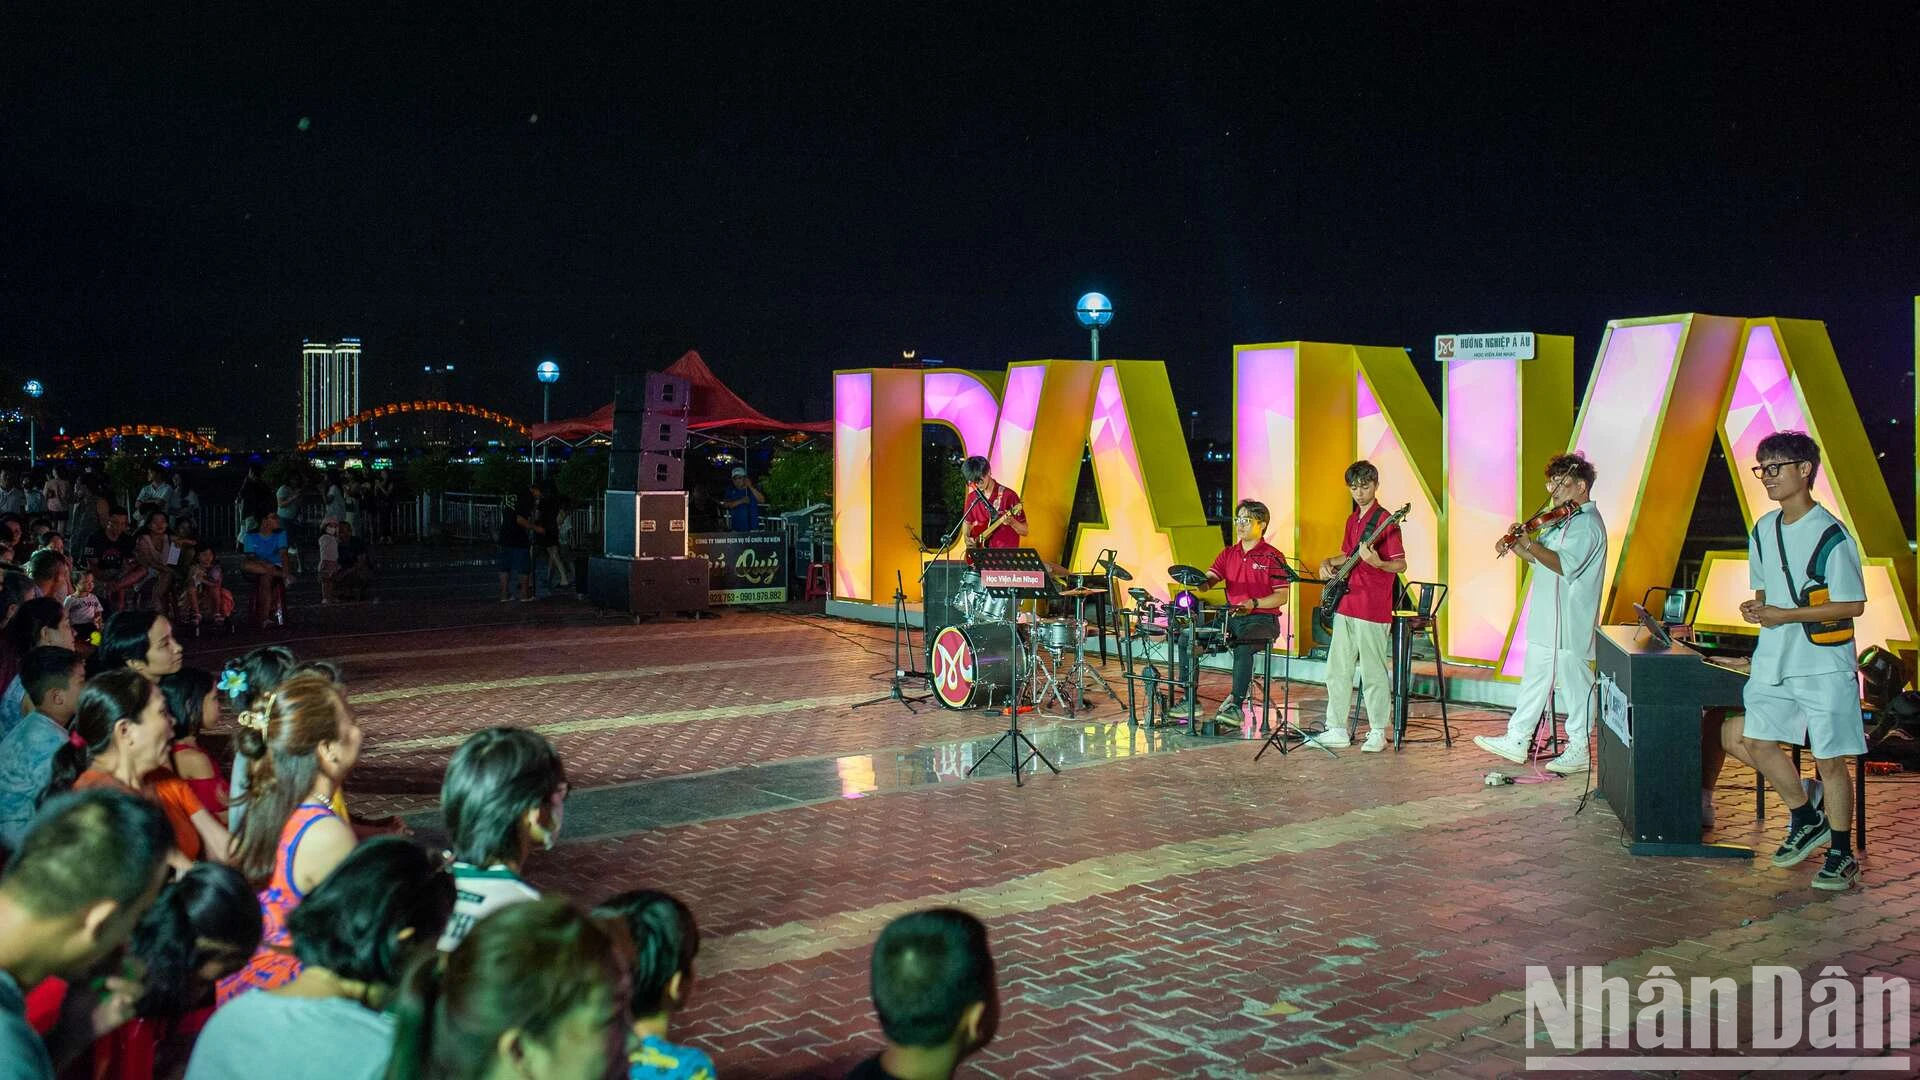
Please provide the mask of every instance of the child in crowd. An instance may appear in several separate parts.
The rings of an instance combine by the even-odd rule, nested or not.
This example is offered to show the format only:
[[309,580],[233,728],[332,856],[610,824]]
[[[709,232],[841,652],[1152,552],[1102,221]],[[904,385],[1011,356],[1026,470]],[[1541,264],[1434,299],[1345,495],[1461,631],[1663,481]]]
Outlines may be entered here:
[[874,947],[871,964],[871,996],[889,1046],[848,1073],[848,1080],[888,1080],[892,1078],[951,1077],[962,1059],[985,1046],[994,1036],[999,1013],[994,966],[984,926],[977,918],[959,909],[946,908],[914,912],[887,924]]
[[173,772],[188,783],[208,811],[224,824],[227,820],[226,783],[219,776],[212,758],[198,743],[205,721],[219,716],[219,698],[213,675],[200,667],[184,667],[179,671],[164,677],[159,682],[173,722],[173,739],[169,751],[169,765]]
[[89,567],[74,570],[72,581],[72,593],[64,602],[76,639],[82,642],[91,642],[104,617],[104,609],[101,601],[95,594],[95,574]]
[[448,764],[442,788],[442,812],[455,861],[452,868],[458,892],[455,910],[438,945],[442,952],[451,952],[478,921],[499,908],[538,899],[540,894],[519,877],[535,844],[551,849],[561,830],[568,787],[561,761],[548,740],[535,732],[514,728],[494,728],[477,732],[465,741]]
[[593,911],[596,918],[620,920],[627,928],[633,951],[630,970],[628,1057],[630,1080],[713,1080],[716,1074],[711,1058],[703,1051],[667,1041],[671,1015],[686,1006],[692,990],[694,960],[699,949],[699,932],[692,911],[678,899],[666,893],[644,890],[620,894]]
[[189,625],[208,623],[218,626],[226,625],[234,613],[234,599],[231,591],[224,586],[223,572],[211,546],[202,546],[195,549],[193,561],[188,566],[183,587],[180,591],[179,609],[183,622]]
[[54,754],[69,742],[68,726],[74,716],[84,680],[81,657],[71,650],[43,646],[30,651],[21,663],[21,675],[30,711],[0,742],[0,848],[15,849],[42,801],[51,773]]

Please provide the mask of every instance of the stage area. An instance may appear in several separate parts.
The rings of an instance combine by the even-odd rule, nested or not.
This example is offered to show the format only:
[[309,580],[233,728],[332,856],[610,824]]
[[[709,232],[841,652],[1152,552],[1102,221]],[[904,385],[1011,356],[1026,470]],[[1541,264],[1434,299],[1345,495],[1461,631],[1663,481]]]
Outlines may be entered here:
[[[716,619],[629,625],[567,598],[498,605],[488,560],[421,556],[385,563],[382,604],[294,608],[295,625],[268,638],[342,665],[369,742],[348,789],[356,815],[400,814],[431,835],[441,771],[455,746],[476,728],[507,723],[545,731],[564,756],[573,786],[562,844],[531,863],[533,881],[590,903],[625,888],[658,887],[687,899],[705,931],[693,1003],[675,1033],[714,1054],[725,1077],[836,1076],[880,1045],[867,997],[867,946],[889,917],[923,906],[959,904],[988,921],[1004,996],[999,1038],[962,1071],[972,1077],[1233,1077],[1307,1072],[1499,1076],[1521,1069],[1523,968],[1596,964],[1636,981],[1661,965],[1679,977],[1745,975],[1752,964],[1791,964],[1810,984],[1824,968],[1920,978],[1920,787],[1899,777],[1870,781],[1864,884],[1843,895],[1808,888],[1817,860],[1785,872],[1755,863],[1633,859],[1621,849],[1619,821],[1597,800],[1577,814],[1582,780],[1489,788],[1480,779],[1494,764],[1469,739],[1495,730],[1505,714],[1455,709],[1455,746],[1426,741],[1384,754],[1306,749],[1254,761],[1256,743],[1137,728],[1104,696],[1090,717],[1029,719],[1038,743],[1064,767],[1015,786],[1003,763],[964,779],[1004,722],[981,714],[853,703],[885,694],[890,661],[886,628],[803,613],[729,610]],[[1784,826],[1777,800],[1756,827],[1751,773],[1731,765],[1717,796],[1718,840],[1773,848]],[[190,662],[213,667],[262,638],[249,634],[188,641]],[[1317,686],[1294,689],[1303,723],[1317,728],[1325,700]]]

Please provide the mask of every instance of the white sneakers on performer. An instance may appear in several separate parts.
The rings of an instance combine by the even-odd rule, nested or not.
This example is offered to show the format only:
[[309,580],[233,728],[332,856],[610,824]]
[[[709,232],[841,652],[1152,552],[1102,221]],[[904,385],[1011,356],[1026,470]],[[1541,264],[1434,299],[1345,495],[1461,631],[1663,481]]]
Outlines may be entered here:
[[1316,741],[1324,747],[1337,748],[1343,748],[1351,746],[1351,738],[1348,728],[1329,728],[1316,737]]
[[1560,775],[1569,775],[1587,771],[1590,767],[1588,755],[1584,753],[1567,752],[1543,766],[1547,771]]
[[1371,728],[1361,748],[1362,752],[1369,753],[1376,753],[1384,751],[1388,745],[1388,738],[1385,732],[1378,728]]
[[1482,750],[1516,764],[1526,764],[1528,745],[1523,741],[1505,737],[1476,736],[1473,741],[1476,746]]

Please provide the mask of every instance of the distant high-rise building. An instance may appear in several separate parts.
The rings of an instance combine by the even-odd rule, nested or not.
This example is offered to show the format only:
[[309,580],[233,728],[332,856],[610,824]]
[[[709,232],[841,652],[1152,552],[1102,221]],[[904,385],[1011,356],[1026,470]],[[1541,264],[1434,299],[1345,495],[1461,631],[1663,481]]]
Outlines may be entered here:
[[[361,341],[356,338],[346,338],[333,345],[305,340],[302,347],[301,439],[305,440],[360,412],[360,367]],[[360,443],[360,427],[356,425],[328,437],[322,445],[353,446]]]
[[[415,413],[411,418],[418,426],[418,436],[426,446],[449,447],[454,440],[454,415],[444,412]],[[457,371],[453,363],[423,365],[419,396],[425,400],[449,401],[453,399],[452,381]]]

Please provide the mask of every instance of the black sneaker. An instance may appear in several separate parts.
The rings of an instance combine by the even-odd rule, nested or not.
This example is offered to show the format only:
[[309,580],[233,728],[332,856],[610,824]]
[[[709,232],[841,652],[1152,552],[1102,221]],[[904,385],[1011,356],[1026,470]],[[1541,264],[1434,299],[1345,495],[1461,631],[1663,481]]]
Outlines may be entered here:
[[1791,827],[1786,839],[1771,857],[1771,865],[1777,868],[1792,867],[1805,860],[1819,843],[1827,838],[1830,830],[1824,814],[1820,814],[1809,824],[1796,828]]
[[1812,882],[1813,888],[1830,891],[1847,891],[1860,874],[1859,864],[1852,853],[1829,849],[1822,869],[1816,875]]

